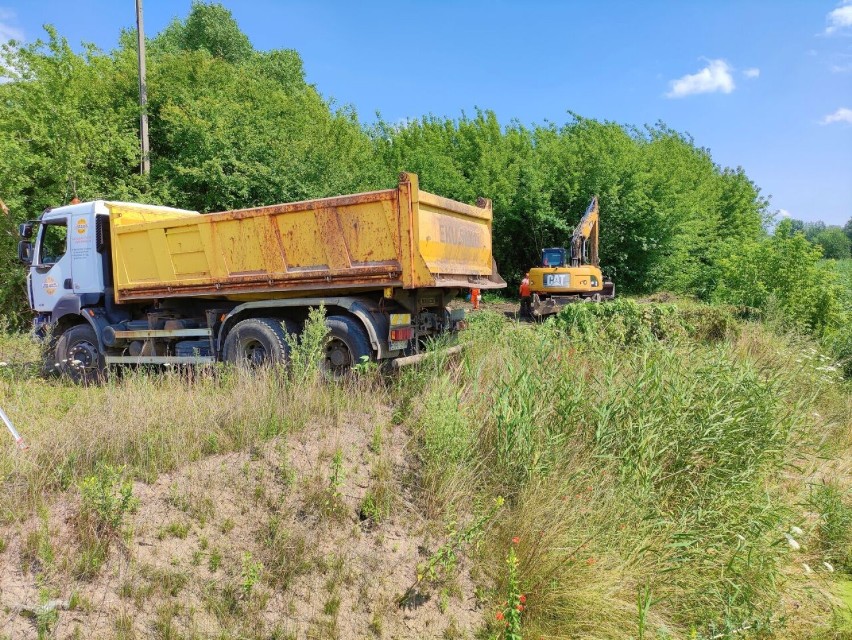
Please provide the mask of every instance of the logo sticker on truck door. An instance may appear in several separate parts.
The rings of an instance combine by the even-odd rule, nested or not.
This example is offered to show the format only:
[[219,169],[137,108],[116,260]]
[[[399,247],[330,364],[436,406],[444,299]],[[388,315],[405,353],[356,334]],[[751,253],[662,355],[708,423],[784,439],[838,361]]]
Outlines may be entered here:
[[54,295],[58,289],[56,280],[53,277],[49,276],[45,278],[42,286],[44,291],[49,295]]

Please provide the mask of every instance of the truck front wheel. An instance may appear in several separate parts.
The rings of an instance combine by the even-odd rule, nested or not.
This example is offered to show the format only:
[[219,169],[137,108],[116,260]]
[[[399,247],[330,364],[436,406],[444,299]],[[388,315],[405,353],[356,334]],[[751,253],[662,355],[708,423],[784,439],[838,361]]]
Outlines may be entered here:
[[[270,318],[248,318],[237,323],[229,332],[226,337],[223,348],[223,360],[233,364],[252,367],[273,364],[286,364],[289,359],[289,347],[286,341],[286,336],[281,320]],[[284,320],[283,324],[287,326],[287,332],[296,333],[295,325],[288,320]]]
[[328,339],[326,343],[326,353],[323,368],[325,372],[329,377],[337,379],[346,374],[354,365],[372,357],[372,351],[369,340],[364,330],[356,320],[346,316],[329,316],[325,323],[328,330]]
[[103,376],[105,369],[105,359],[99,352],[97,336],[93,328],[87,324],[81,324],[70,327],[59,336],[56,342],[55,357],[59,372],[75,382],[95,382]]

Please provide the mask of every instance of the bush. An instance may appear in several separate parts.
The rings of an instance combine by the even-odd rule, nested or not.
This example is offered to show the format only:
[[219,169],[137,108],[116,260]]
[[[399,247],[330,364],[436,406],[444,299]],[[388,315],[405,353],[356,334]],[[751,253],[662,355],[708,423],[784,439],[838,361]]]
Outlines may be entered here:
[[800,233],[792,233],[791,221],[783,220],[776,229],[774,235],[757,240],[731,242],[721,249],[716,261],[716,285],[711,297],[715,301],[767,310],[775,306],[783,313],[784,318],[791,326],[803,329],[819,337],[843,325],[842,293],[836,272],[831,266],[821,262],[822,250],[813,245]]
[[722,306],[700,305],[681,306],[666,302],[640,304],[632,300],[624,298],[601,304],[590,304],[578,303],[565,306],[558,314],[555,321],[558,326],[573,336],[587,342],[615,343],[622,345],[637,345],[652,339],[669,340],[688,337],[704,342],[716,342],[735,335],[739,330],[739,324],[731,308]]

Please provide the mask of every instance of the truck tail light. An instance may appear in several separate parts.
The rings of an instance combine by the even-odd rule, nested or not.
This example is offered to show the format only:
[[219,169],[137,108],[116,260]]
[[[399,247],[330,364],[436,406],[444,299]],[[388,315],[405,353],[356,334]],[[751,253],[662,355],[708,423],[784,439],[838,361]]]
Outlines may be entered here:
[[413,339],[414,332],[412,327],[408,327],[406,328],[396,328],[390,330],[390,340],[394,342],[407,341]]

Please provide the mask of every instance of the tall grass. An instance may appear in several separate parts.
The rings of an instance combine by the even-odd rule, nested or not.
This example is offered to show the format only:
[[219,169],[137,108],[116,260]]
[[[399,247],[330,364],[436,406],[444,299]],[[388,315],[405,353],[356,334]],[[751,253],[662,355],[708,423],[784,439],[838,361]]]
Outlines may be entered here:
[[[536,328],[507,324],[488,314],[478,315],[466,337],[465,359],[458,367],[439,373],[431,386],[421,387],[422,402],[410,419],[419,436],[417,448],[425,462],[423,492],[451,518],[465,505],[497,494],[509,497],[510,512],[482,559],[482,569],[502,590],[503,563],[510,537],[520,536],[521,586],[530,596],[526,617],[529,634],[559,634],[563,637],[618,637],[638,633],[637,593],[646,593],[642,626],[655,635],[694,633],[711,636],[744,628],[777,631],[784,625],[779,582],[791,559],[784,532],[806,518],[795,502],[804,495],[804,477],[794,500],[788,483],[792,466],[818,451],[812,411],[841,384],[836,378],[802,384],[814,367],[808,362],[790,368],[773,336],[749,325],[742,331],[729,312],[716,310],[686,317],[673,308],[631,309],[636,313],[602,314],[590,305],[575,305],[572,318]],[[771,367],[751,342],[758,343],[777,360]]]

